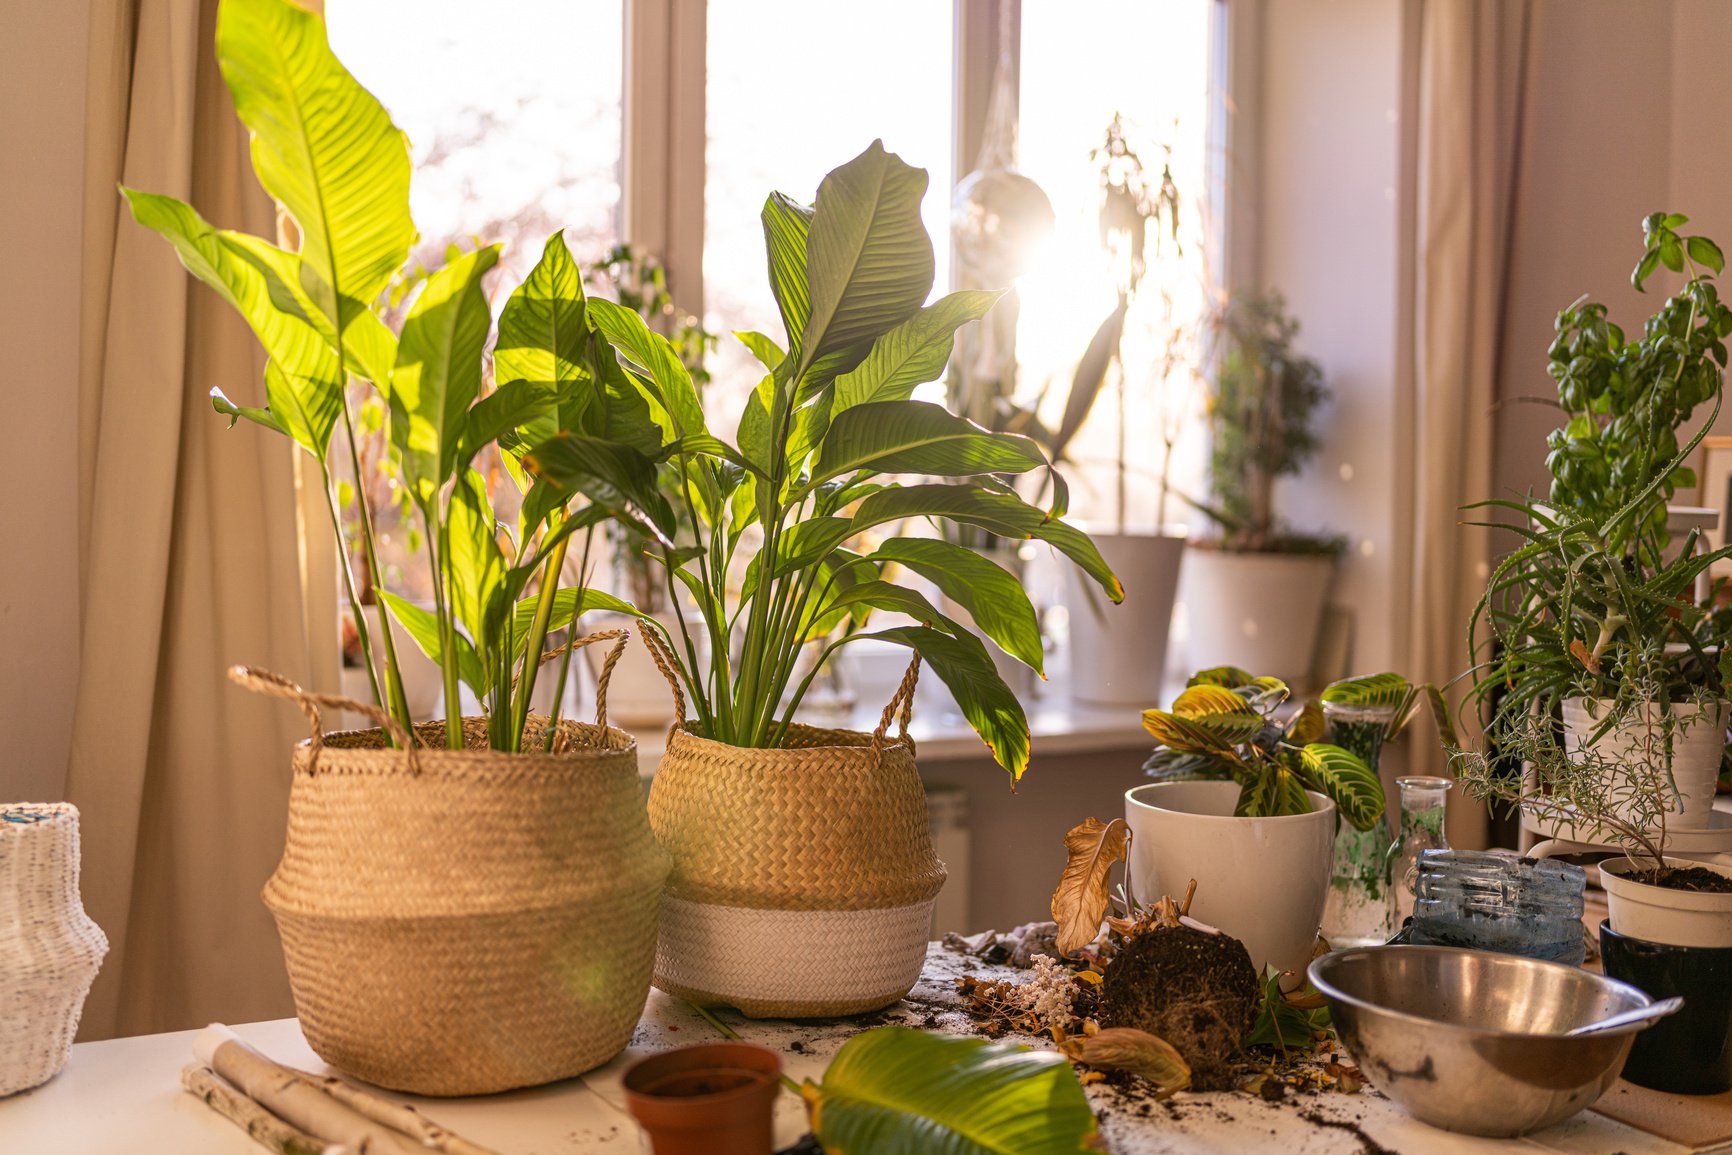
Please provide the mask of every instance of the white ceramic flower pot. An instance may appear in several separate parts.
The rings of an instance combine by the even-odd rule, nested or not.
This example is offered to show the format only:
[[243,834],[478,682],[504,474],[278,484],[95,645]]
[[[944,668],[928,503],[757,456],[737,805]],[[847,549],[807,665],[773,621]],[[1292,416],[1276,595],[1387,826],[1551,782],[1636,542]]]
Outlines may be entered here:
[[1143,785],[1126,792],[1126,815],[1132,838],[1128,862],[1132,892],[1140,902],[1151,903],[1165,893],[1181,900],[1191,879],[1198,883],[1190,915],[1242,941],[1259,971],[1267,964],[1302,975],[1311,957],[1327,898],[1336,821],[1334,804],[1324,795],[1308,792],[1315,810],[1303,815],[1250,818],[1232,816],[1240,788],[1232,782],[1189,781]]
[[108,948],[106,936],[84,912],[79,891],[80,844],[77,809],[68,803],[0,805],[0,1097],[35,1086],[52,1078],[66,1064],[87,994]]
[[[1677,890],[1636,882],[1627,876],[1636,866],[1628,857],[1603,861],[1599,868],[1601,882],[1607,894],[1608,912],[1612,929],[1619,934],[1654,943],[1698,947],[1732,947],[1732,893],[1703,893]],[[1665,862],[1676,867],[1700,866],[1732,877],[1732,867],[1668,857]]]
[[[1709,826],[1727,725],[1728,704],[1722,700],[1708,710],[1687,702],[1670,707],[1675,723],[1670,765],[1672,778],[1681,801],[1674,799],[1665,822],[1670,829],[1701,830]],[[1606,732],[1593,747],[1598,756],[1617,766],[1664,766],[1667,758],[1656,704],[1646,702],[1640,715]],[[1608,700],[1573,698],[1562,703],[1566,753],[1578,756],[1612,706]],[[1614,813],[1629,815],[1630,806],[1614,806]]]
[[1113,605],[1092,578],[1067,565],[1066,593],[1071,657],[1070,689],[1075,701],[1106,707],[1148,707],[1160,699],[1166,662],[1167,644],[1182,563],[1186,554],[1184,537],[1178,535],[1090,533],[1093,541],[1126,590],[1124,602]]
[[1219,549],[1195,548],[1188,553],[1180,595],[1188,630],[1187,655],[1189,669],[1233,664],[1257,675],[1272,675],[1294,684],[1303,684],[1310,672],[1324,610],[1336,563],[1332,555],[1233,552]]

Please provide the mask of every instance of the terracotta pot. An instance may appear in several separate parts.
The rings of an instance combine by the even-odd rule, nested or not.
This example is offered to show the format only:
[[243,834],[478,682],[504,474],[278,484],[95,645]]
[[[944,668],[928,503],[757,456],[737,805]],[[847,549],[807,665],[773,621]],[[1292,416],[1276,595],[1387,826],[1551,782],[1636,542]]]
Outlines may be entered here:
[[642,1059],[627,1070],[622,1081],[628,1108],[650,1137],[654,1155],[768,1155],[773,1149],[773,1107],[780,1089],[781,1063],[776,1053],[764,1047],[738,1043],[689,1046]]

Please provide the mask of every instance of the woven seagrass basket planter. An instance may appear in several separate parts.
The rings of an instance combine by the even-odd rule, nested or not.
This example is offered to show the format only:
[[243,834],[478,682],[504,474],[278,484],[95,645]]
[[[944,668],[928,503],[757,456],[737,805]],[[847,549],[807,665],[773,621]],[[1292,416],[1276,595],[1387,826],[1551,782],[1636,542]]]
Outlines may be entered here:
[[[924,961],[933,904],[947,874],[930,841],[926,802],[906,724],[913,669],[874,734],[794,725],[780,749],[745,749],[706,739],[676,722],[651,788],[648,814],[658,840],[674,861],[662,906],[655,969],[656,987],[702,1005],[730,1005],[749,1016],[798,1018],[860,1014],[885,1007],[904,996],[917,981]],[[888,738],[885,730],[901,704],[901,737]]]
[[604,724],[559,723],[552,752],[540,752],[548,720],[531,716],[523,744],[534,753],[508,754],[488,750],[484,719],[465,719],[466,750],[430,748],[444,739],[442,722],[418,728],[426,749],[391,749],[380,729],[324,734],[296,745],[285,854],[263,893],[277,923],[301,1026],[313,1050],[333,1066],[392,1090],[439,1096],[484,1094],[572,1077],[608,1061],[627,1044],[647,998],[654,957],[658,901],[670,864],[649,830],[633,738]]
[[80,841],[77,809],[69,804],[23,804],[0,805],[0,1097],[36,1086],[56,1076],[67,1061],[87,995],[109,946],[105,935],[85,913],[79,891]]

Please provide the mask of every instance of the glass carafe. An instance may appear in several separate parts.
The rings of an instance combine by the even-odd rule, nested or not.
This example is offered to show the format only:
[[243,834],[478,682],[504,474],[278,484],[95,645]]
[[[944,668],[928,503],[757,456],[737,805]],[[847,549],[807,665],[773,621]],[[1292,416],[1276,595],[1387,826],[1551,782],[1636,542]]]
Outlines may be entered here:
[[1398,924],[1413,913],[1418,861],[1423,850],[1449,850],[1445,829],[1448,792],[1453,784],[1449,779],[1429,776],[1410,776],[1397,779],[1400,805],[1400,825],[1397,837],[1389,852],[1396,904],[1396,920]]
[[[1393,863],[1389,853],[1394,837],[1386,810],[1371,829],[1362,832],[1343,820],[1338,823],[1327,903],[1323,917],[1322,933],[1333,948],[1379,945],[1388,940],[1396,928],[1394,889],[1391,884]],[[1378,769],[1383,737],[1396,712],[1392,707],[1357,707],[1324,702],[1323,709],[1330,726],[1331,740],[1359,757],[1375,774]]]

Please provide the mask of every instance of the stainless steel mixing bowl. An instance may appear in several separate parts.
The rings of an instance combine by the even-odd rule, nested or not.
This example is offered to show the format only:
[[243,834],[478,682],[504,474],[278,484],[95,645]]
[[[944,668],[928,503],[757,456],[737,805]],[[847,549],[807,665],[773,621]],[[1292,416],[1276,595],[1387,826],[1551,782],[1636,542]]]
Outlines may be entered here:
[[1651,1002],[1648,996],[1632,986],[1575,967],[1517,956],[1445,947],[1387,946],[1344,950],[1318,958],[1309,965],[1310,981],[1327,999],[1339,1038],[1371,1083],[1417,1118],[1440,1128],[1486,1136],[1518,1136],[1559,1122],[1594,1103],[1617,1079],[1639,1027],[1565,1038],[1568,1030]]

